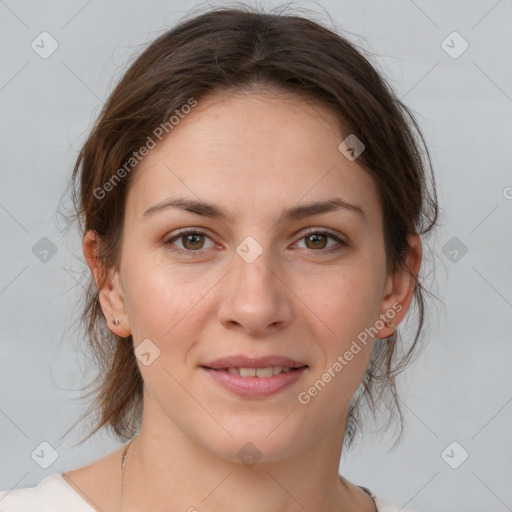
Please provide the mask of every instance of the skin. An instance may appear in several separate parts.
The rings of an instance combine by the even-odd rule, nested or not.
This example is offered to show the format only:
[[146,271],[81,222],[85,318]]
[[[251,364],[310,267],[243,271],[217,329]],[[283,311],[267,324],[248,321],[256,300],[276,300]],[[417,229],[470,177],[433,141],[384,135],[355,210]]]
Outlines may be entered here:
[[[131,445],[126,465],[124,510],[144,510],[255,511],[343,510],[374,511],[373,501],[359,487],[338,475],[348,405],[367,370],[374,338],[305,406],[298,402],[297,394],[308,389],[349,347],[358,334],[374,324],[396,302],[403,307],[392,320],[394,326],[381,328],[375,337],[388,337],[403,319],[411,303],[415,279],[406,271],[386,274],[381,204],[373,179],[354,161],[349,161],[337,147],[348,134],[340,131],[338,120],[324,106],[287,93],[223,92],[206,96],[139,165],[128,193],[119,269],[110,269],[109,278],[100,292],[100,300],[111,331],[122,336],[132,335],[134,347],[149,338],[161,353],[148,367],[137,360],[144,382],[144,409],[141,430]],[[288,356],[309,365],[298,383],[264,400],[238,397],[218,385],[199,366],[216,358],[235,354]],[[88,466],[68,472],[65,476],[88,501],[105,510],[120,510],[120,449]],[[221,205],[233,217],[227,221],[173,208],[164,209],[147,216],[143,212],[175,195]],[[292,221],[280,221],[281,213],[292,206],[339,197],[362,207],[365,217],[345,208]],[[235,455],[249,440],[261,451],[262,459],[249,469]],[[100,268],[95,256],[97,245],[93,232],[84,236],[84,253],[97,282]],[[251,264],[238,255],[236,247],[250,235],[263,251]],[[418,235],[411,236],[408,267],[416,276],[421,262],[421,244]],[[330,236],[308,243],[307,228],[320,232],[327,229],[349,244],[346,248]],[[165,245],[181,229],[191,227],[206,233],[198,239],[183,237]],[[172,247],[190,252],[182,256],[171,251]],[[120,326],[112,325],[113,317],[120,318]],[[340,247],[340,251],[328,254],[330,247]]]

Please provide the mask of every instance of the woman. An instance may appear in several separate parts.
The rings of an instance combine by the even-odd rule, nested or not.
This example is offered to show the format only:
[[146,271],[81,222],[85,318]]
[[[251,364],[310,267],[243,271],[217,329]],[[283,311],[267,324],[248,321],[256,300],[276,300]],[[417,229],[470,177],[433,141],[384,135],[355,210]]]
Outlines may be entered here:
[[[430,160],[414,118],[360,52],[343,37],[303,17],[269,14],[249,9],[214,9],[184,22],[155,40],[133,63],[107,101],[76,162],[73,177],[85,257],[92,274],[84,315],[87,334],[101,364],[92,411],[100,415],[93,433],[106,426],[128,444],[85,467],[49,475],[36,486],[4,492],[0,499],[2,511],[15,510],[133,511],[146,510],[387,511],[400,510],[338,474],[341,451],[351,446],[365,404],[374,411],[389,399],[399,414],[394,378],[410,361],[422,328],[424,305],[420,275],[423,236],[431,231],[437,220],[437,200]],[[420,311],[418,331],[406,351],[398,351],[398,328],[415,298]]]

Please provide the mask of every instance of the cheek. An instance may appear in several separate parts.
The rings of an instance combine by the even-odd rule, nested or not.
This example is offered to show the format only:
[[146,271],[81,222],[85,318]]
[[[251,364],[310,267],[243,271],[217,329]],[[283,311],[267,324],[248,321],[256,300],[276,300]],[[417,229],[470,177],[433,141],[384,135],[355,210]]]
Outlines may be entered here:
[[322,300],[326,305],[324,310],[326,322],[337,335],[330,337],[331,342],[326,342],[323,348],[327,356],[326,365],[322,372],[329,371],[328,375],[322,373],[334,393],[349,400],[358,387],[368,367],[374,344],[373,332],[371,329],[379,318],[381,283],[377,268],[368,259],[368,265],[354,266],[349,270],[342,272],[338,278],[332,280],[326,290],[327,296]]
[[311,289],[306,296],[311,308],[325,323],[329,327],[331,338],[335,339],[337,349],[341,349],[349,340],[354,338],[367,327],[373,324],[378,317],[379,305],[379,288],[370,268],[358,267],[354,265],[329,276],[329,279],[325,279],[321,286]]
[[173,266],[161,261],[151,261],[151,257],[132,257],[126,260],[124,268],[124,286],[126,305],[135,344],[145,338],[154,339],[159,346],[168,345],[174,339],[179,338],[182,346],[186,339],[196,338],[201,326],[197,316],[204,310],[206,302],[203,297],[216,281],[210,283],[207,275],[196,276],[197,272],[193,276],[184,268]]

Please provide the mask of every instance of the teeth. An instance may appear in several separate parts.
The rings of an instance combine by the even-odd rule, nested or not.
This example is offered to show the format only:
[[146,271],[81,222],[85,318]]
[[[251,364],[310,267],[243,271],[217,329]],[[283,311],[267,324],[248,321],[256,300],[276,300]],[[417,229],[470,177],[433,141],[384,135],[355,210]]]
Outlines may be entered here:
[[256,369],[254,368],[240,368],[239,370],[240,376],[245,377],[252,377],[256,376]]
[[271,367],[267,367],[269,368],[260,368],[256,369],[256,376],[259,377],[269,377],[273,376],[273,368]]
[[228,368],[227,372],[234,375],[239,375],[243,377],[260,377],[265,378],[277,375],[281,373],[286,373],[292,370],[288,367],[267,367],[265,368]]

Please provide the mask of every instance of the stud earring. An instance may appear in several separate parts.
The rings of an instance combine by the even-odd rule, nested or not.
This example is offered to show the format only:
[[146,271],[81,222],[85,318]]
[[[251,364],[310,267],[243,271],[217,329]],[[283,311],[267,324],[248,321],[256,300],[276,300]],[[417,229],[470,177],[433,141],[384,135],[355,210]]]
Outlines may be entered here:
[[120,324],[120,320],[118,318],[114,318],[113,320],[113,324],[116,326],[118,326]]

